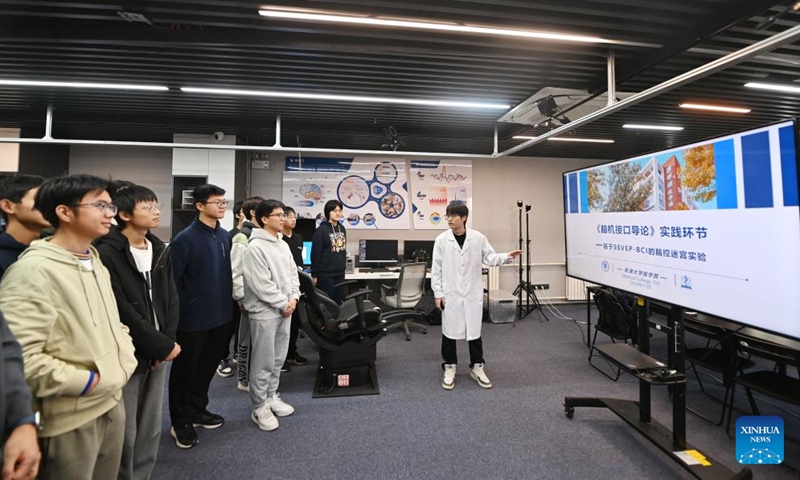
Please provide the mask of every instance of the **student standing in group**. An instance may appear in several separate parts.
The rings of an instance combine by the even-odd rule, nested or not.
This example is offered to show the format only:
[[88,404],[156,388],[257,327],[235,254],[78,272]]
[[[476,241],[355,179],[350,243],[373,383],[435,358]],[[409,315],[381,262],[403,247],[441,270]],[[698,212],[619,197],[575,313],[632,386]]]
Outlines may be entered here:
[[35,241],[7,271],[0,286],[0,307],[22,348],[26,378],[43,418],[39,434],[42,450],[39,479],[109,479],[118,476],[125,432],[125,411],[121,401],[123,388],[135,371],[137,363],[128,329],[120,320],[109,274],[90,242],[108,233],[117,210],[106,190],[108,181],[89,175],[71,175],[44,182],[37,193],[35,206],[56,230],[49,239]]
[[334,285],[345,281],[346,255],[346,230],[339,220],[343,217],[342,204],[337,200],[329,200],[324,207],[325,222],[324,220],[315,231],[313,238],[311,254],[312,258],[311,273],[317,287],[324,292],[338,304],[342,303],[343,296],[340,288],[334,288]]
[[265,200],[259,196],[255,196],[248,199],[243,203],[242,212],[245,217],[239,233],[232,239],[231,259],[233,278],[233,297],[241,316],[239,320],[236,346],[238,359],[237,372],[237,388],[243,391],[249,391],[248,383],[249,367],[248,356],[250,345],[250,330],[246,312],[241,306],[244,295],[243,263],[244,259],[244,253],[247,248],[255,219],[255,210],[258,204]]
[[[294,232],[297,221],[296,211],[292,207],[286,206],[284,210],[286,218],[282,232],[282,239],[289,245],[295,264],[299,267],[303,267],[303,239],[299,234]],[[289,364],[300,366],[306,365],[308,360],[297,352],[297,348],[296,344],[299,335],[300,323],[299,311],[295,310],[292,316],[291,327],[287,358],[284,364],[282,371],[290,371]]]
[[436,307],[442,310],[442,333],[441,354],[444,361],[442,387],[448,390],[454,389],[457,359],[456,340],[468,340],[470,356],[470,375],[482,388],[492,388],[491,383],[484,369],[483,346],[481,336],[482,307],[483,301],[482,265],[499,266],[521,254],[521,249],[506,253],[496,253],[484,235],[478,231],[465,228],[469,212],[466,204],[453,202],[446,207],[446,218],[450,229],[437,236],[434,246],[431,281]]
[[118,210],[116,215],[117,227],[112,227],[109,233],[95,242],[102,261],[110,273],[120,319],[130,330],[138,363],[135,373],[123,390],[126,419],[125,435],[119,479],[146,479],[150,477],[156,461],[162,425],[162,409],[167,367],[163,362],[173,361],[180,353],[181,348],[175,341],[179,317],[177,292],[173,274],[169,248],[150,231],[159,226],[161,207],[154,192],[146,187],[126,182],[113,182],[109,192]]
[[181,353],[173,363],[169,380],[169,405],[172,426],[171,433],[178,447],[185,449],[195,446],[199,441],[195,428],[214,429],[223,425],[224,417],[207,411],[209,387],[218,365],[224,353],[232,316],[232,280],[230,255],[231,237],[218,223],[224,217],[227,204],[225,190],[215,185],[204,184],[193,188],[192,197],[199,216],[170,243],[174,274],[179,296],[180,316],[176,341],[181,347]]
[[18,174],[4,180],[0,186],[0,208],[5,220],[5,230],[0,236],[0,277],[8,268],[29,245],[32,241],[40,238],[44,228],[50,226],[39,210],[34,207],[34,200],[39,188],[44,181],[43,177],[31,175]]
[[266,200],[256,207],[256,220],[260,227],[253,230],[244,258],[244,308],[248,313],[251,338],[250,371],[250,395],[253,408],[251,418],[261,430],[270,431],[279,427],[277,417],[292,415],[294,408],[281,400],[278,391],[281,368],[286,358],[289,340],[292,314],[295,310],[300,296],[298,272],[287,243],[279,238],[285,222],[284,204],[276,200]]
[[[230,330],[228,333],[228,343],[223,354],[223,358],[220,362],[217,368],[217,372],[221,377],[226,378],[232,376],[238,360],[236,350],[231,356],[230,347],[230,341],[234,338],[234,346],[238,344],[238,333],[240,317],[240,313],[238,303],[234,300],[232,304],[232,321]],[[232,239],[241,231],[244,216],[242,212],[242,207],[243,201],[235,202],[233,209],[234,221],[234,227],[229,232]]]

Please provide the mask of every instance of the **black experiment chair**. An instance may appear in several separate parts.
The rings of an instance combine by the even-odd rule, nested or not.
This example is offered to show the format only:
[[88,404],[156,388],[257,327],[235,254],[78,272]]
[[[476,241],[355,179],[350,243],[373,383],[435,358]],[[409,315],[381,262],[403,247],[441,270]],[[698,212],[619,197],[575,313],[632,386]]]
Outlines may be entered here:
[[312,277],[304,272],[299,272],[301,296],[298,308],[302,325],[308,336],[320,348],[320,358],[313,398],[373,394],[379,393],[375,363],[377,342],[386,335],[386,321],[381,318],[381,310],[366,299],[370,293],[369,289],[358,291],[346,296],[341,306],[337,304],[323,292],[315,288]]
[[695,318],[686,317],[684,323],[685,331],[707,339],[705,347],[689,348],[685,349],[685,359],[694,373],[701,391],[706,396],[716,401],[720,400],[706,391],[697,368],[698,366],[718,373],[722,375],[721,383],[725,390],[719,419],[715,421],[705,416],[692,408],[687,407],[688,411],[713,424],[719,426],[724,422],[729,396],[734,385],[734,377],[736,373],[743,374],[745,370],[755,366],[754,362],[738,355],[733,334],[720,326],[711,324]]
[[[800,379],[787,375],[786,366],[793,366],[800,376],[800,351],[796,350],[764,340],[757,339],[750,336],[736,334],[736,347],[739,352],[775,362],[774,370],[760,370],[746,372],[735,377],[733,382],[743,386],[747,395],[753,415],[759,415],[759,411],[753,395],[753,391],[793,405],[800,405]],[[730,398],[726,431],[729,432],[736,388],[733,388]]]
[[392,308],[384,317],[390,324],[389,328],[404,326],[407,341],[411,341],[410,327],[420,328],[423,334],[427,334],[427,327],[421,323],[416,322],[413,320],[424,320],[425,314],[416,307],[424,297],[427,266],[425,262],[403,264],[400,269],[399,279],[393,286],[381,285],[381,301],[386,305]]
[[613,344],[618,340],[625,342],[635,343],[638,335],[638,328],[635,308],[625,309],[612,290],[607,288],[597,288],[594,294],[594,299],[600,314],[590,346],[590,353],[588,359],[590,365],[603,374],[614,381],[619,380],[622,370],[617,368],[616,374],[612,376],[592,363],[598,332],[603,333],[611,338]]

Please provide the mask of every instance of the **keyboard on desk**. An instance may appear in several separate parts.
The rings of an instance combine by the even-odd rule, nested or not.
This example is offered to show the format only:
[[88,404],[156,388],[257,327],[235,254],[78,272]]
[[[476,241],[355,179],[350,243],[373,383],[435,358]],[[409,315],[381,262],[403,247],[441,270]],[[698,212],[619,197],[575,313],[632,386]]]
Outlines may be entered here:
[[384,267],[361,267],[360,266],[359,271],[365,273],[372,273],[387,272],[391,271],[388,268]]

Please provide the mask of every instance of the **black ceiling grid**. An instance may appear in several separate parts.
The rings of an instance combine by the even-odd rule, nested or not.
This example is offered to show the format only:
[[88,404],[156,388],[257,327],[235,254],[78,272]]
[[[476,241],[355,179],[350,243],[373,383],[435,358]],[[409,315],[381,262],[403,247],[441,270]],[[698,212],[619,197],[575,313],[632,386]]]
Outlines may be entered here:
[[[56,105],[53,135],[57,138],[170,142],[174,133],[204,133],[222,130],[256,145],[273,145],[276,115],[282,118],[282,145],[321,148],[379,150],[386,141],[385,128],[394,126],[403,142],[402,150],[472,154],[492,154],[494,125],[498,126],[501,150],[520,144],[513,134],[545,132],[522,125],[494,123],[505,111],[376,103],[354,103],[185,93],[177,90],[183,86],[503,103],[514,107],[545,86],[596,91],[605,89],[607,45],[536,41],[484,36],[267,19],[257,15],[262,3],[242,1],[183,0],[130,2],[150,23],[128,23],[118,13],[120,5],[102,1],[0,0],[0,79],[47,80],[164,85],[169,92],[151,92],[0,86],[0,124],[22,126],[24,136],[42,136],[47,104]],[[286,0],[272,6],[599,36],[620,42],[614,46],[620,91],[638,92],[796,25],[800,19],[789,1],[673,0],[549,0],[533,2],[518,0],[464,0],[458,1]],[[800,79],[799,45],[793,43],[580,128],[574,136],[615,139],[609,146],[546,141],[517,154],[547,157],[619,159],[799,115],[797,95],[744,89],[745,82]],[[687,101],[752,107],[747,115],[684,111],[677,104]],[[677,124],[685,128],[680,132],[634,132],[620,128],[625,123]]]

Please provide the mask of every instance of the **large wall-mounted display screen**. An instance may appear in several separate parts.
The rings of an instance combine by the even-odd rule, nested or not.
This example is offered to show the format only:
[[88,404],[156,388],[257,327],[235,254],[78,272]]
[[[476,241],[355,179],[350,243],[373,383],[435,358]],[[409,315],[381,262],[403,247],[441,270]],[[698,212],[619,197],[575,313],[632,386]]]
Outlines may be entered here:
[[563,174],[564,190],[567,266],[569,276],[619,288],[652,298],[800,339],[800,209],[798,205],[798,166],[796,126],[794,120],[781,123],[665,151]]

